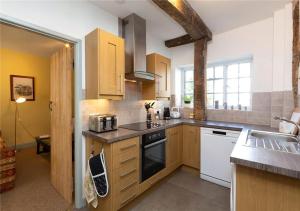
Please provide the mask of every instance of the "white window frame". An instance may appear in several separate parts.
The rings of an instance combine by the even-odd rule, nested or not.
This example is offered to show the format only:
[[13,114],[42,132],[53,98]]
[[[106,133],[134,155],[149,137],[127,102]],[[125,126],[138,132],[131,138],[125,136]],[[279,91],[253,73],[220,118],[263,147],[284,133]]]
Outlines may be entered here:
[[[186,93],[185,86],[186,82],[186,78],[185,75],[186,71],[193,71],[194,69],[194,67],[190,65],[180,68],[181,70],[181,105],[184,107],[193,107],[194,97],[194,89],[192,93]],[[185,104],[184,102],[184,98],[185,94],[190,94],[192,95],[192,99],[190,104]],[[194,83],[194,79],[193,81],[190,81]]]
[[[212,64],[207,65],[206,70],[210,68],[214,68],[219,66],[223,66],[223,102],[227,102],[227,79],[228,81],[227,74],[228,66],[234,64],[246,63],[250,63],[250,77],[249,75],[250,81],[250,85],[249,92],[240,92],[239,89],[239,83],[241,78],[249,78],[247,77],[241,77],[238,75],[239,76],[235,79],[238,79],[238,91],[233,93],[239,94],[238,95],[238,104],[239,102],[239,98],[241,93],[249,93],[250,95],[250,104],[248,108],[247,106],[247,111],[251,111],[252,109],[252,89],[253,61],[252,57],[248,58],[243,58],[241,59],[233,60],[222,62],[210,63]],[[213,99],[213,106],[208,106],[207,104],[207,109],[215,110],[215,104],[214,106],[215,101]],[[206,95],[211,94],[215,95],[219,93],[215,93],[213,89],[213,91],[212,93],[208,93],[207,91]],[[223,106],[224,105],[219,105],[219,109],[216,110],[224,109]],[[238,105],[234,106],[234,110],[238,110]],[[227,110],[231,110],[230,105],[228,105]],[[245,108],[244,110],[243,106],[241,110],[245,111]],[[216,80],[214,76],[212,80]]]

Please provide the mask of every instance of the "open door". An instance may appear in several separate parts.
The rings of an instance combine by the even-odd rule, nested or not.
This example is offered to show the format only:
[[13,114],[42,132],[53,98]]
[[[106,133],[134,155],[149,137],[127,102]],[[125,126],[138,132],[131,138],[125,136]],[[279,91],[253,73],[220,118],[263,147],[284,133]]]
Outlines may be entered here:
[[72,203],[73,176],[72,175],[72,98],[72,89],[73,53],[71,48],[64,47],[52,55],[50,65],[50,105],[49,105],[51,112],[51,182],[57,191],[64,197],[67,202]]

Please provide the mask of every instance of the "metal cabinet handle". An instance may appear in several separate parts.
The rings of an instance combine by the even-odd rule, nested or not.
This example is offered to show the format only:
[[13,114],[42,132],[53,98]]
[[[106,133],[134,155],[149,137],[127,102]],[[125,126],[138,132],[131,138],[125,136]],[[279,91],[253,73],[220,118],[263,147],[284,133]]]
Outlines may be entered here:
[[131,170],[120,175],[121,178],[126,176],[138,170],[136,169],[132,169],[134,170]]
[[130,201],[136,197],[136,193],[134,194],[130,197],[121,202],[121,206],[125,204]]
[[125,160],[121,161],[121,164],[123,164],[129,161],[136,159],[138,157],[132,157],[130,158],[129,158]]
[[126,190],[131,187],[137,183],[137,181],[134,181],[132,182],[123,188],[122,187],[121,192],[125,191]]
[[149,144],[144,146],[144,149],[146,149],[159,144],[163,143],[167,141],[167,138],[166,138],[164,139],[163,139],[154,143]]
[[136,144],[134,144],[124,147],[120,148],[121,151],[129,149],[136,146]]

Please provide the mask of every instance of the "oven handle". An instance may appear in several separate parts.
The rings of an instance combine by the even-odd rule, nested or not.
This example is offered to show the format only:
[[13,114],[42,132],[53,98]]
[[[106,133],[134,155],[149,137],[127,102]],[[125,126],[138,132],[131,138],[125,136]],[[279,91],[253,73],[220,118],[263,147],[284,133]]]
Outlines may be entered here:
[[164,139],[163,139],[159,141],[149,144],[144,146],[144,149],[146,149],[159,144],[163,143],[167,141],[167,138],[166,138]]

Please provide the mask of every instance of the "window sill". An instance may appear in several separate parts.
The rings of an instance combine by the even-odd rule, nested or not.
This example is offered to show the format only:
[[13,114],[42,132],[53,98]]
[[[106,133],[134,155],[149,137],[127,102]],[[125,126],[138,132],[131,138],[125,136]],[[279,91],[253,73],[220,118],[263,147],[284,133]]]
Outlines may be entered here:
[[246,112],[250,112],[253,110],[251,109],[245,110],[231,109],[225,109],[221,108],[219,109],[207,108],[207,110],[212,111],[227,111],[231,112],[229,111],[237,112],[235,111]]

